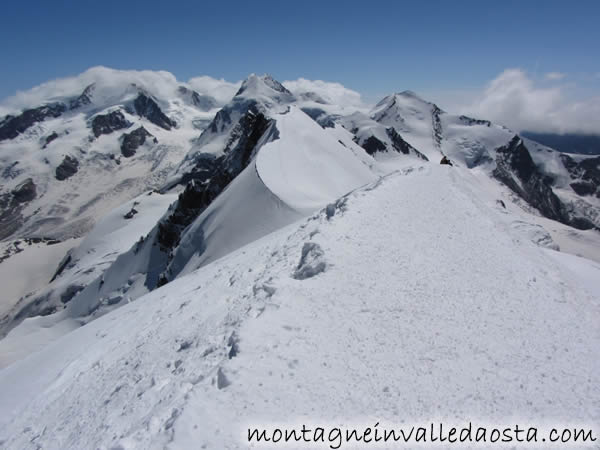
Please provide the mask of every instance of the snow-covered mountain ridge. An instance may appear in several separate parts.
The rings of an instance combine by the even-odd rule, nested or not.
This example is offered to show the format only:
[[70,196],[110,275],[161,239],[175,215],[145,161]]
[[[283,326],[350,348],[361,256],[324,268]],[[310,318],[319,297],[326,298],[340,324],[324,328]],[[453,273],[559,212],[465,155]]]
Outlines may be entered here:
[[[269,76],[250,75],[225,102],[167,76],[121,74],[117,83],[98,80],[85,86],[76,96],[62,92],[43,103],[0,120],[3,184],[0,189],[4,241],[0,266],[5,284],[34,258],[49,258],[52,269],[9,290],[0,314],[0,394],[9,406],[5,427],[43,411],[68,420],[68,414],[56,412],[44,384],[69,361],[86,373],[87,383],[98,383],[72,340],[79,336],[90,345],[100,336],[113,338],[126,348],[105,350],[138,362],[148,376],[154,371],[169,380],[188,369],[199,375],[152,394],[142,407],[152,412],[152,420],[131,404],[129,420],[116,426],[108,402],[98,406],[88,425],[94,427],[105,417],[120,434],[105,441],[81,441],[89,437],[47,435],[69,447],[115,445],[141,447],[173,438],[173,426],[192,392],[216,402],[215,393],[234,385],[232,374],[253,371],[248,365],[235,366],[242,343],[240,335],[249,318],[278,310],[277,299],[299,298],[299,319],[326,313],[331,297],[338,299],[339,310],[373,297],[373,312],[392,307],[384,293],[404,292],[403,286],[412,286],[412,298],[432,306],[449,299],[454,308],[464,309],[484,299],[475,317],[489,325],[490,307],[505,319],[523,301],[523,327],[542,306],[533,291],[567,305],[550,309],[543,321],[572,319],[577,310],[597,319],[598,292],[594,283],[600,259],[600,200],[598,158],[561,154],[488,121],[453,115],[407,91],[387,96],[370,110],[331,103],[328,96],[303,90],[291,90]],[[40,394],[20,400],[3,391],[3,377],[21,377],[33,360],[49,369],[40,374]],[[192,361],[165,359],[168,335],[183,353],[197,344],[199,332],[216,348]],[[587,322],[580,330],[561,330],[563,339],[583,336],[589,354],[599,336]],[[101,377],[129,379],[120,389],[142,379],[130,369],[110,368]],[[129,353],[138,334],[158,346],[135,358]],[[267,337],[260,324],[245,340],[250,349]],[[116,364],[98,342],[91,358]],[[0,428],[0,436],[17,445],[23,439]],[[495,262],[489,274],[481,274],[485,254]],[[595,368],[575,359],[582,378]],[[87,396],[82,387],[72,393],[75,404]],[[24,376],[22,390],[29,391],[37,381]],[[492,300],[506,300],[508,310],[494,309]],[[121,325],[128,313],[135,310],[135,324]],[[152,319],[166,325],[154,338]],[[177,399],[169,411],[161,409],[166,397]],[[438,278],[451,287],[448,296],[442,292]],[[350,316],[344,316],[343,327],[354,328]],[[300,288],[302,283],[317,289],[314,295]],[[265,371],[278,366],[267,357]],[[548,336],[542,333],[537,342],[543,348]],[[123,329],[113,335],[104,327],[115,327]],[[533,339],[522,327],[520,337]],[[198,318],[202,333],[191,325]],[[497,328],[494,340],[507,330]],[[261,266],[262,279],[253,279]],[[233,355],[229,364],[222,354]]]
[[508,210],[497,203],[492,181],[485,190],[478,176],[465,168],[419,162],[401,165],[393,173],[332,203],[320,212],[254,242],[74,331],[41,351],[0,371],[0,441],[9,448],[198,448],[245,448],[246,427],[250,424],[333,422],[339,426],[369,420],[364,414],[390,425],[430,417],[459,421],[503,422],[517,414],[522,423],[597,423],[600,299],[596,284],[588,281],[598,277],[599,264],[535,246],[512,223],[525,213],[510,205]]
[[[50,285],[19,300],[17,306],[0,320],[2,335],[27,316],[57,312],[67,304],[71,317],[85,316],[137,297],[222,256],[325,205],[341,195],[393,170],[395,158],[421,159],[436,164],[443,156],[458,165],[481,171],[505,184],[522,200],[545,216],[582,229],[598,227],[597,168],[592,158],[574,158],[517,137],[507,129],[482,120],[448,114],[409,90],[385,97],[370,111],[349,111],[305,90],[295,94],[269,76],[250,75],[239,87],[231,101],[218,110],[201,111],[203,106],[214,107],[218,102],[208,94],[200,94],[164,74],[110,72],[111,77],[98,78],[75,97],[62,93],[47,99],[49,105],[4,118],[1,123],[8,142],[1,145],[32,151],[27,129],[14,133],[9,132],[26,118],[31,127],[50,127],[56,119],[67,123],[87,117],[79,134],[85,133],[89,152],[75,146],[82,162],[72,153],[65,156],[52,175],[47,166],[39,173],[17,168],[22,161],[9,161],[4,171],[18,183],[12,191],[4,193],[6,233],[30,234],[52,228],[51,236],[80,237],[107,206],[136,197],[142,188],[158,188],[157,196],[179,194],[179,198],[150,229],[128,237],[127,243],[107,253],[102,266],[68,254],[59,265]],[[29,218],[22,215],[40,203],[48,207],[47,198],[83,179],[95,189],[69,191],[58,200],[62,209],[50,203],[50,211],[59,215],[51,218],[41,206]],[[55,130],[39,153],[53,155],[50,150],[63,151],[65,143]],[[94,162],[99,157],[98,142],[109,139],[101,149],[107,153],[120,148],[120,158],[111,153],[100,173]],[[156,136],[176,142],[175,146],[161,146]],[[80,201],[87,202],[73,215],[70,210]],[[42,177],[46,176],[46,192],[39,193]],[[124,167],[136,173],[136,178],[119,179],[128,175]],[[173,199],[167,196],[160,203],[164,209]],[[156,173],[164,158],[171,162]],[[144,224],[157,220],[153,214]],[[185,156],[180,152],[188,144]]]

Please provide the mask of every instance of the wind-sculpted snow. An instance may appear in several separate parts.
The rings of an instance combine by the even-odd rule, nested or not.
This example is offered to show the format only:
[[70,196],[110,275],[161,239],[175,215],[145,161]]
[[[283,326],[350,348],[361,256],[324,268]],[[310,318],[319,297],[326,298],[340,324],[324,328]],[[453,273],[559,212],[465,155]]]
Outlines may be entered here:
[[279,139],[266,144],[258,154],[256,162],[258,173],[267,187],[286,204],[299,211],[309,213],[353,189],[375,179],[375,175],[344,146],[334,139],[298,108],[292,107],[289,112],[275,116]]
[[[422,163],[416,167],[394,173],[345,197],[343,212],[328,215],[326,210],[263,238],[81,328],[34,355],[0,371],[0,440],[6,448],[247,448],[247,426],[312,424],[344,426],[386,424],[395,427],[430,420],[498,422],[596,424],[600,381],[599,346],[600,293],[592,280],[600,276],[598,265],[540,247],[520,239],[510,224],[512,215],[499,209],[479,187],[479,179],[463,168]],[[310,278],[293,278],[303,254],[311,253],[327,261],[327,269]]]

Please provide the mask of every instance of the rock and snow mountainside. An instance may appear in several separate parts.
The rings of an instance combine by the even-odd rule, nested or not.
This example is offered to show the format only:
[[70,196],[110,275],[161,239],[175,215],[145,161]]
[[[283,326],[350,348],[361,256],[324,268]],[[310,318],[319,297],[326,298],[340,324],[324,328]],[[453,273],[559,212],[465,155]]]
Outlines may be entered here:
[[[97,268],[85,270],[85,283],[68,273],[60,274],[50,292],[38,292],[24,309],[15,309],[4,322],[8,330],[33,312],[60,311],[54,318],[58,330],[64,329],[63,322],[84,322],[146,293],[172,280],[317,210],[357,187],[375,180],[376,176],[372,169],[349,148],[328,133],[295,105],[293,95],[270,77],[253,76],[243,83],[237,95],[217,114],[169,181],[165,190],[183,182],[187,183],[183,191],[156,225],[126,252],[111,252],[111,263],[99,272]],[[0,347],[9,345],[15,358],[11,335]],[[54,327],[50,319],[44,319],[45,330]],[[82,271],[81,264],[71,264],[77,275]],[[59,311],[66,302],[66,310]],[[13,335],[20,336],[17,329]],[[29,352],[21,347],[20,352]]]
[[201,132],[196,128],[212,118],[217,106],[214,99],[199,94],[166,74],[158,73],[113,71],[105,68],[95,68],[73,79],[68,89],[44,87],[54,95],[44,99],[44,104],[31,106],[0,118],[0,239],[15,237],[48,237],[62,240],[82,236],[91,229],[98,217],[147,190],[161,187],[167,176],[189,149],[190,143]]
[[[555,251],[559,249],[600,262],[600,178],[597,158],[561,154],[489,122],[451,114],[407,91],[386,97],[371,110],[348,110],[304,89],[293,92],[269,76],[251,75],[217,112],[218,102],[165,74],[112,72],[75,97],[62,91],[38,107],[0,121],[6,180],[0,202],[5,236],[45,238],[3,243],[0,265],[5,283],[33,258],[55,258],[50,283],[36,276],[27,295],[5,301],[0,313],[0,412],[0,441],[12,448],[164,447],[234,447],[242,444],[242,427],[250,420],[312,419],[355,421],[352,409],[395,423],[402,419],[397,403],[406,405],[405,417],[438,417],[437,408],[455,418],[505,419],[511,407],[530,419],[597,420],[599,318],[598,263]],[[349,385],[362,401],[343,400]],[[444,156],[454,167],[438,164]],[[51,237],[74,238],[57,243]],[[27,156],[13,164],[20,151]]]
[[494,193],[481,189],[480,180],[467,170],[422,162],[405,167],[338,200],[319,213],[254,242],[127,305],[75,331],[36,354],[0,372],[0,441],[8,448],[246,448],[247,427],[296,424],[370,426],[378,422],[392,426],[436,419],[461,422],[546,424],[558,423],[597,424],[600,398],[600,293],[594,280],[600,276],[600,265],[534,245],[510,224],[516,217],[494,201]]

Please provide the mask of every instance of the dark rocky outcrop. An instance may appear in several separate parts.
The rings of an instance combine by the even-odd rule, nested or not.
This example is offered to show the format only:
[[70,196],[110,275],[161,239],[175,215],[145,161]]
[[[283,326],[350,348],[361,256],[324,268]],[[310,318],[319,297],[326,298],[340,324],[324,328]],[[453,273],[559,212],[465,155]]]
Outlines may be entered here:
[[36,123],[41,122],[49,118],[56,118],[63,114],[67,109],[65,105],[61,103],[54,103],[23,111],[22,113],[17,116],[6,116],[0,124],[0,141],[17,138],[16,137],[25,131]]
[[56,132],[52,132],[51,134],[47,136],[44,140],[44,144],[42,148],[44,149],[53,141],[59,137],[57,133]]
[[392,127],[386,128],[386,132],[391,141],[394,148],[397,151],[404,154],[413,154],[422,159],[428,161],[427,157],[403,139],[399,133]]
[[66,155],[60,165],[56,168],[55,175],[56,179],[60,181],[67,179],[74,175],[78,170],[79,165],[79,161],[75,158],[68,155]]
[[17,186],[12,192],[13,200],[18,203],[23,203],[28,202],[36,198],[36,187],[32,179],[28,178]]
[[491,126],[491,122],[487,120],[475,119],[464,115],[460,115],[459,119],[463,124],[471,126],[476,125],[481,125],[489,127]]
[[569,185],[578,195],[594,195],[600,199],[600,157],[587,158],[577,161],[573,158],[565,154],[561,154],[561,160],[571,176],[575,181]]
[[452,162],[444,155],[440,162],[441,165],[446,165],[453,166]]
[[118,110],[106,114],[96,115],[93,119],[91,124],[93,133],[96,138],[104,134],[109,134],[115,131],[130,127],[133,124],[127,120],[122,112]]
[[548,177],[544,176],[534,163],[528,150],[519,136],[514,136],[512,140],[505,146],[496,149],[496,168],[493,173],[494,177],[503,183],[546,217],[572,226],[581,229],[593,228],[594,224],[586,218],[573,216],[568,212],[565,206],[553,191],[550,185],[551,181]]
[[441,143],[443,136],[443,132],[441,120],[440,116],[443,112],[435,103],[432,107],[432,117],[433,137],[435,145],[439,148],[441,148]]
[[227,108],[223,108],[217,112],[214,119],[211,123],[207,130],[213,133],[220,133],[224,131],[232,122],[231,116]]
[[144,117],[154,124],[166,130],[170,130],[177,125],[175,122],[165,115],[156,102],[144,93],[140,93],[134,101],[134,107],[136,112],[139,116]]
[[[178,245],[183,230],[195,220],[216,198],[228,185],[250,162],[258,142],[270,127],[271,123],[264,115],[255,108],[243,115],[232,131],[223,155],[217,158],[211,154],[200,154],[196,161],[196,168],[183,178],[187,181],[185,188],[172,208],[170,215],[159,224],[157,240],[162,251],[168,254]],[[166,273],[161,273],[157,279],[158,286],[168,282],[168,277]]]
[[10,236],[20,228],[23,222],[23,217],[22,212],[24,205],[16,201],[11,193],[8,192],[0,194],[0,240],[3,240]]
[[138,148],[144,144],[147,138],[153,138],[155,143],[159,141],[142,126],[129,133],[123,134],[121,145],[121,152],[124,157],[129,157],[133,156]]
[[32,179],[28,178],[15,187],[11,192],[7,192],[0,194],[0,240],[4,239],[10,236],[22,226],[24,220],[23,215],[23,210],[27,203],[35,199],[37,194],[35,185]]
[[[402,138],[398,132],[392,127],[387,127],[385,131],[391,143],[391,148],[388,148],[388,144],[379,139],[373,135],[370,136],[361,143],[358,137],[353,138],[354,142],[358,144],[370,155],[374,155],[378,152],[395,151],[407,155],[412,154],[424,160],[429,160],[426,156],[421,153]],[[354,134],[359,132],[358,128],[355,128],[350,131]]]
[[373,155],[378,152],[382,152],[387,150],[387,146],[381,141],[374,136],[370,136],[369,138],[365,139],[361,145],[369,155]]

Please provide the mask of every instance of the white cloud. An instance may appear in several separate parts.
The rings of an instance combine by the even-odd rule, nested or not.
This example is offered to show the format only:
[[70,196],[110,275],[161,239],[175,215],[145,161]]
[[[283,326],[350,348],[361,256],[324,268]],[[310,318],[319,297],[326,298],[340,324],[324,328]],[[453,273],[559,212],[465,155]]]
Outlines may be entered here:
[[555,81],[561,80],[565,78],[566,76],[566,74],[559,72],[548,72],[550,73],[546,73],[544,77],[546,80]]
[[334,82],[328,82],[320,80],[309,80],[301,78],[291,81],[284,81],[283,84],[286,88],[296,95],[309,92],[313,92],[317,94],[326,101],[332,104],[346,108],[364,108],[365,106],[359,93],[343,86],[342,84]]
[[137,70],[119,70],[98,66],[89,69],[79,75],[52,80],[25,91],[20,91],[0,103],[0,117],[9,114],[13,114],[27,108],[35,107],[43,103],[68,99],[78,95],[90,84],[96,83],[96,88],[94,92],[94,102],[100,102],[104,99],[121,95],[129,89],[132,83],[144,88],[159,98],[168,99],[176,95],[177,88],[182,85],[193,88],[202,94],[211,95],[221,104],[228,102],[233,96],[242,82],[233,83],[204,76],[193,78],[187,83],[178,81],[172,73],[165,71]]
[[199,76],[189,80],[188,83],[192,88],[202,94],[209,95],[215,98],[219,103],[224,104],[230,101],[242,84],[242,80],[234,83],[221,79],[216,79],[209,76]]
[[562,85],[558,84],[547,87],[540,86],[521,69],[507,69],[489,83],[483,90],[474,94],[468,104],[454,104],[454,111],[489,120],[502,124],[516,131],[525,130],[543,132],[555,132],[559,133],[574,132],[600,134],[600,96],[596,95],[578,99],[574,97],[574,90],[571,85]]
[[49,81],[26,91],[20,91],[0,103],[0,114],[13,113],[25,108],[37,106],[45,102],[56,101],[79,95],[89,84],[96,83],[95,98],[99,98],[117,95],[118,93],[126,90],[133,83],[145,88],[160,97],[168,97],[173,95],[179,83],[172,73],[165,71],[152,71],[116,70],[101,66],[91,68],[76,76],[61,78]]

